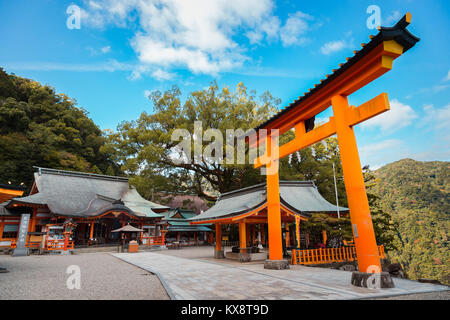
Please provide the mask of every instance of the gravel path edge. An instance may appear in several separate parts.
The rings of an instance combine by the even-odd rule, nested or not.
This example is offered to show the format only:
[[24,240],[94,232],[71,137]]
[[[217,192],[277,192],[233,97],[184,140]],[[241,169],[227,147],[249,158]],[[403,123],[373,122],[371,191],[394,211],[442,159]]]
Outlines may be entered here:
[[157,277],[166,291],[171,301],[172,300],[177,300],[175,296],[170,288],[167,284],[163,276],[157,272],[150,269],[145,269],[140,267],[140,266],[133,264],[128,261],[117,256],[112,253],[107,253],[110,255],[126,263],[143,270],[151,273],[157,276]]

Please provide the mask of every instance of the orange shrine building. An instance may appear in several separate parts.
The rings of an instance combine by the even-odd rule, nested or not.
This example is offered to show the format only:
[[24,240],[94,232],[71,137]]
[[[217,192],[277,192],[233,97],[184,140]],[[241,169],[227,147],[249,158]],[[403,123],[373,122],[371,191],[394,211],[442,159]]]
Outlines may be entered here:
[[[133,240],[144,246],[164,246],[167,242],[165,238],[168,231],[173,238],[181,234],[189,240],[188,244],[202,243],[211,229],[204,226],[192,227],[181,214],[191,217],[188,213],[149,201],[141,197],[135,188],[130,186],[127,178],[43,168],[36,168],[33,185],[28,196],[20,197],[25,190],[4,185],[0,190],[3,201],[0,205],[0,248],[15,249],[19,234],[19,227],[25,215],[30,214],[26,235],[26,248],[63,251],[90,246],[105,246],[119,244],[122,236],[126,242]],[[123,227],[128,224],[143,231],[123,234],[110,231]]]
[[[215,224],[216,228],[216,242],[215,257],[236,259],[244,262],[267,259],[267,252],[262,248],[270,246],[267,235],[267,227],[268,201],[266,187],[266,182],[253,186],[221,194],[213,207],[197,216],[190,218],[192,226],[206,223]],[[348,215],[348,208],[338,207],[330,203],[321,196],[313,181],[280,181],[279,185],[280,195],[281,221],[281,228],[284,232],[284,248],[299,248],[300,238],[298,227],[300,223],[309,219],[313,214],[324,213],[335,216],[339,211],[342,217]],[[239,247],[225,253],[222,245],[222,225],[231,225],[232,223],[239,226]],[[327,241],[325,236],[323,242]]]

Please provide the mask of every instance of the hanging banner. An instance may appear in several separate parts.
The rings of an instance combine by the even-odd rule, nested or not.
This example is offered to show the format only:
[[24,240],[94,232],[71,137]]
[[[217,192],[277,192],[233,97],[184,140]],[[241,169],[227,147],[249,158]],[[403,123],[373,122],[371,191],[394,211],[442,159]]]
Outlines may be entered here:
[[300,246],[300,217],[296,215],[295,216],[295,222],[296,238],[297,248],[301,247]]

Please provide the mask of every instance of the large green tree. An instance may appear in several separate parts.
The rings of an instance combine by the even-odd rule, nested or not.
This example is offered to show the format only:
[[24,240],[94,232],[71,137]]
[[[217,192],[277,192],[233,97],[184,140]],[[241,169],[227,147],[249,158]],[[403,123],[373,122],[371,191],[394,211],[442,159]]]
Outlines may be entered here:
[[[249,92],[241,82],[233,92],[227,87],[220,88],[216,83],[212,83],[208,88],[192,92],[182,103],[180,89],[175,86],[171,89],[164,92],[156,91],[149,96],[153,105],[154,112],[151,114],[143,112],[137,121],[122,122],[118,127],[116,132],[111,132],[109,136],[109,152],[114,153],[116,162],[122,164],[122,169],[128,174],[137,176],[132,181],[143,194],[148,193],[150,189],[161,187],[167,191],[190,191],[208,199],[214,199],[214,194],[218,192],[225,192],[250,185],[262,181],[263,176],[248,163],[248,151],[246,164],[226,163],[204,158],[199,158],[195,161],[188,161],[180,163],[174,159],[174,147],[179,144],[180,140],[172,141],[172,135],[176,129],[184,129],[192,135],[192,151],[199,138],[194,136],[194,121],[200,121],[203,133],[209,129],[219,129],[222,137],[226,137],[226,130],[239,128],[246,131],[255,127],[274,112],[279,100],[274,98],[267,92],[257,98],[254,92]],[[226,138],[220,149],[215,151],[211,155],[226,157]],[[215,141],[213,137],[211,141],[200,140],[199,144],[203,153]]]
[[109,166],[115,167],[113,162],[108,159],[108,155],[102,148],[106,142],[102,132],[88,116],[85,110],[76,106],[76,101],[63,94],[56,94],[53,88],[42,85],[35,81],[8,74],[0,67],[0,183],[25,184],[29,186],[33,178],[33,166],[38,166],[98,173],[106,171]]

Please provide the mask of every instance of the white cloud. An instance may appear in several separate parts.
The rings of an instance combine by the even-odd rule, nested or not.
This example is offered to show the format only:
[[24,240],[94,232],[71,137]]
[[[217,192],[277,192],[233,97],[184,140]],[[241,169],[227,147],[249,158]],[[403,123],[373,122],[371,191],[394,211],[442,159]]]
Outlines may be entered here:
[[402,142],[401,140],[395,139],[389,139],[383,141],[363,146],[359,148],[359,151],[361,155],[366,157],[371,155],[376,154],[383,150],[395,148],[399,146]]
[[446,129],[450,128],[450,104],[438,109],[435,109],[433,105],[425,105],[423,108],[425,115],[423,122],[435,129],[441,129],[445,128]]
[[279,18],[275,16],[270,16],[263,20],[257,28],[248,31],[244,34],[249,40],[251,44],[258,44],[265,38],[269,41],[277,40],[279,37],[280,26],[280,22]]
[[110,46],[106,46],[99,49],[95,49],[91,47],[89,47],[85,48],[89,51],[92,56],[96,56],[105,54],[111,51],[111,47]]
[[384,164],[404,158],[408,153],[405,147],[405,143],[401,140],[395,139],[389,139],[378,142],[361,146],[358,148],[362,166],[369,165],[372,170],[375,170]]
[[304,36],[311,27],[307,22],[313,20],[313,17],[300,11],[299,11],[294,14],[289,15],[289,17],[286,22],[284,26],[280,29],[280,35],[283,46],[300,45],[305,43],[308,39]]
[[353,42],[353,38],[351,38],[352,32],[350,31],[345,33],[345,39],[327,42],[320,49],[321,53],[325,55],[328,55],[335,52],[342,50],[346,48],[353,48],[354,46]]
[[384,19],[383,18],[382,25],[388,27],[389,27],[393,25],[395,23],[401,18],[401,14],[400,11],[393,11],[389,16]]
[[156,69],[152,74],[152,76],[156,79],[160,81],[169,80],[173,79],[175,76],[175,74],[174,73],[170,73],[160,69]]
[[246,49],[241,47],[232,38],[241,30],[248,30],[247,34],[251,42],[257,42],[265,38],[276,38],[278,19],[272,15],[273,4],[271,0],[220,0],[216,1],[202,0],[185,1],[181,0],[99,0],[95,2],[89,1],[83,11],[83,22],[89,26],[103,28],[110,24],[121,26],[134,25],[137,31],[132,41],[132,46],[141,62],[159,68],[184,67],[195,73],[215,74],[220,71],[227,70],[240,66],[248,59],[243,53]]
[[450,79],[450,70],[449,70],[445,78],[444,77],[444,81],[449,81]]
[[328,55],[332,53],[336,52],[351,46],[346,40],[341,40],[337,41],[333,41],[325,43],[320,49],[322,54]]
[[16,70],[48,71],[64,71],[87,72],[104,72],[127,71],[132,71],[138,67],[134,64],[126,63],[119,62],[115,60],[110,60],[101,63],[89,64],[66,63],[50,62],[12,63],[4,63],[5,68]]
[[417,118],[416,112],[408,105],[402,103],[395,99],[390,102],[390,110],[368,120],[362,123],[361,126],[364,128],[374,127],[378,127],[384,132],[392,132],[401,128],[407,126],[411,124],[413,119]]
[[89,6],[96,9],[102,9],[102,8],[97,2],[93,1],[89,1]]
[[[307,14],[299,11],[289,16],[283,25],[278,17],[273,14],[274,5],[273,0],[188,0],[104,0],[86,1],[82,13],[83,26],[99,28],[105,28],[109,25],[131,28],[136,31],[131,40],[131,44],[140,62],[144,65],[152,67],[153,73],[158,77],[161,73],[156,70],[167,72],[172,68],[187,68],[193,73],[215,75],[220,72],[233,70],[243,66],[244,62],[251,59],[246,55],[246,44],[237,42],[234,38],[243,34],[251,45],[258,44],[265,40],[269,42],[281,40],[283,46],[298,45],[306,42],[306,32],[310,29],[309,22],[315,18]],[[137,71],[129,78],[138,78],[143,73]]]

